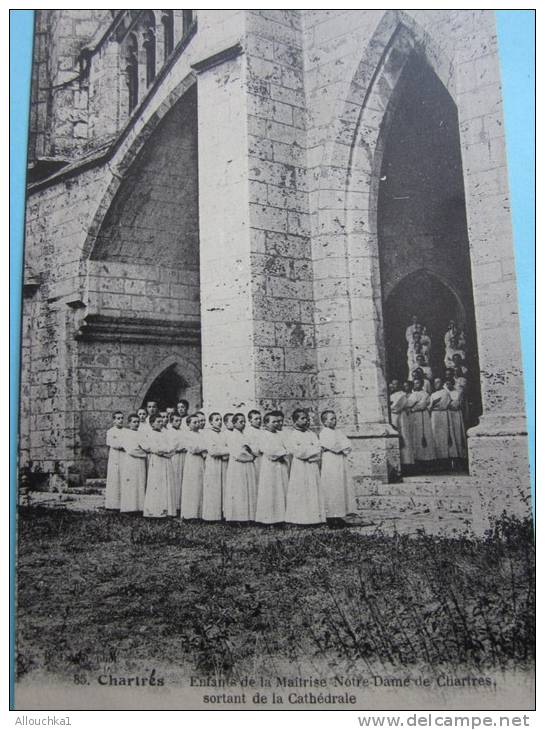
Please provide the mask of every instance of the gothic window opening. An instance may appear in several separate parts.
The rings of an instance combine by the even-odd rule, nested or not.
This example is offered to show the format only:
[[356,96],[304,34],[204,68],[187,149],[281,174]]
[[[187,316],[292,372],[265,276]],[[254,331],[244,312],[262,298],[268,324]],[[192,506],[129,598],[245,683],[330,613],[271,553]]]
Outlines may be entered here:
[[156,46],[155,23],[154,15],[151,12],[146,14],[144,25],[144,44],[146,67],[146,86],[149,87],[155,78],[156,74]]
[[162,16],[161,20],[163,27],[163,35],[164,43],[163,47],[164,53],[164,61],[166,61],[172,52],[174,47],[174,27],[173,10],[164,10]]
[[138,43],[135,34],[130,34],[127,47],[127,65],[126,70],[129,98],[129,113],[131,113],[136,107],[138,103],[139,91],[138,47]]
[[[446,388],[447,381],[463,394],[463,420],[465,430],[476,424],[482,411],[477,344],[462,162],[457,108],[449,93],[424,59],[415,52],[400,78],[385,130],[377,209],[380,274],[383,302],[386,375],[389,383],[422,380],[429,393]],[[422,437],[422,454],[414,457],[416,463],[406,466],[407,473],[441,473],[444,469],[467,472],[467,460],[459,454],[443,464],[443,458],[424,454],[427,438]]]
[[183,35],[185,36],[189,31],[193,23],[194,18],[193,14],[193,10],[183,10],[183,16],[182,14],[183,22]]

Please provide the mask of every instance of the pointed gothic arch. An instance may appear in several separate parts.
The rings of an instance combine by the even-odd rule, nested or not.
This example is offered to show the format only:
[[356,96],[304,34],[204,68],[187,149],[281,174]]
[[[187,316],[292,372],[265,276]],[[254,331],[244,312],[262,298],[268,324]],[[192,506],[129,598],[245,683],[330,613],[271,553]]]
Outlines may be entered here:
[[105,217],[128,171],[152,134],[166,115],[175,105],[197,82],[196,76],[192,71],[178,84],[139,130],[137,134],[129,140],[116,151],[110,164],[111,172],[110,182],[98,203],[89,226],[84,244],[82,248],[81,260],[84,267],[91,256]]
[[146,400],[157,400],[160,406],[175,405],[181,397],[190,401],[190,409],[200,406],[202,399],[201,374],[200,367],[181,353],[173,353],[159,362],[146,376],[142,383],[134,400],[133,407],[135,411],[144,404]]
[[[383,426],[388,423],[388,409],[386,361],[381,275],[379,261],[378,220],[378,197],[385,133],[401,90],[399,83],[412,58],[419,57],[431,68],[450,97],[454,98],[454,74],[451,60],[409,14],[392,10],[385,13],[368,45],[340,104],[341,112],[336,124],[336,133],[324,153],[321,177],[320,204],[317,229],[317,247],[322,235],[330,252],[332,235],[339,255],[344,257],[347,300],[344,339],[351,353],[351,375],[354,431],[367,434],[384,432]],[[332,179],[342,191],[343,206],[329,204]]]

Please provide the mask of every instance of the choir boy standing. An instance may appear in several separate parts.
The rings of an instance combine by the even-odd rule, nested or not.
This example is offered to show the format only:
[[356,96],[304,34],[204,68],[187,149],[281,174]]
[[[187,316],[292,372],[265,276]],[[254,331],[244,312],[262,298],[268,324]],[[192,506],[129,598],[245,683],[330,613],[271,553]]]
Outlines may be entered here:
[[284,522],[286,509],[286,496],[288,485],[288,463],[287,459],[288,453],[278,432],[281,425],[281,416],[271,412],[264,415],[264,425],[260,440],[262,455],[262,459],[258,482],[255,521],[265,524],[275,524]]

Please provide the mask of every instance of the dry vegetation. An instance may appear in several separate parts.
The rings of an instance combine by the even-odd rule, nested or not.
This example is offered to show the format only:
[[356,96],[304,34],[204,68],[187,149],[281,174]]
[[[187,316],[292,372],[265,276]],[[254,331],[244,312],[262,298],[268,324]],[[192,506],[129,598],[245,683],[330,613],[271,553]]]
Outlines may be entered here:
[[18,673],[20,677],[38,669],[68,678],[76,672],[94,670],[96,651],[115,647],[119,655],[134,661],[154,661],[183,668],[186,673],[236,677],[249,671],[272,672],[279,666],[307,659],[322,668],[340,662],[352,668],[464,666],[482,670],[529,667],[534,659],[534,551],[531,525],[505,519],[485,540],[363,535],[353,528],[333,531],[325,527],[274,529],[181,523],[175,520],[153,522],[117,514],[82,514],[29,507],[20,509],[18,528]]

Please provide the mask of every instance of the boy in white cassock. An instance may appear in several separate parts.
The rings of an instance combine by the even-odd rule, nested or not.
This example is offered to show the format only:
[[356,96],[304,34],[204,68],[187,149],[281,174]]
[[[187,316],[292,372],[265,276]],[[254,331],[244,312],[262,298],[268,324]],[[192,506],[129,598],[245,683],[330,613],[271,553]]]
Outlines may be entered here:
[[171,460],[172,453],[168,440],[163,432],[163,420],[160,415],[150,414],[148,421],[151,430],[146,434],[141,445],[149,455],[147,480],[144,504],[144,517],[162,518],[176,515],[174,475]]
[[186,450],[186,436],[187,432],[182,430],[181,426],[182,422],[182,417],[177,413],[173,413],[171,423],[171,428],[167,431],[168,435],[169,445],[172,452],[171,460],[174,480],[174,499],[176,510],[179,513],[181,509],[181,501],[183,474]]
[[246,420],[243,413],[235,413],[232,419],[233,430],[228,439],[229,449],[229,458],[226,481],[224,508],[225,521],[245,522],[254,520],[256,507],[256,484],[254,460],[255,456],[250,448],[245,431]]
[[207,453],[204,472],[203,491],[202,520],[217,521],[221,520],[223,513],[223,498],[229,454],[229,449],[225,432],[222,432],[222,417],[220,413],[214,412],[209,415],[210,428],[204,431]]
[[407,343],[411,346],[413,341],[413,334],[416,332],[421,332],[422,328],[418,321],[418,317],[416,315],[412,315],[411,320],[411,324],[406,328],[405,335]]
[[[284,430],[284,426],[285,414],[280,410],[275,410],[270,413],[277,418],[277,425],[276,430],[279,435],[283,445],[286,447],[285,441],[288,432]],[[292,456],[288,451],[287,458],[286,456],[288,477],[290,473],[291,468]]]
[[466,434],[463,419],[463,401],[464,395],[463,391],[456,390],[454,380],[450,379],[445,382],[445,387],[450,397],[450,402],[448,408],[448,418],[452,444],[449,447],[449,458],[457,460],[463,460],[467,457]]
[[149,430],[151,430],[150,417],[159,415],[158,405],[156,401],[148,401],[146,404],[146,423]]
[[198,429],[199,431],[203,431],[205,429],[206,425],[206,417],[203,411],[198,411],[194,414],[197,419],[198,423]]
[[261,465],[262,457],[261,439],[262,435],[261,424],[262,426],[262,417],[259,411],[254,409],[248,412],[248,416],[247,425],[245,429],[245,435],[248,440],[248,443],[255,456],[254,465],[256,473],[256,483],[258,482]]
[[202,518],[204,472],[207,446],[205,437],[200,428],[200,414],[195,414],[187,418],[188,430],[185,435],[186,452],[183,474],[180,518],[185,519],[198,519]]
[[407,404],[414,456],[415,461],[426,462],[432,461],[435,457],[429,410],[429,395],[423,389],[423,379],[414,378],[413,386],[413,390],[409,395],[407,399]]
[[225,429],[229,433],[233,431],[233,427],[232,420],[234,414],[229,412],[224,414],[223,418],[223,422]]
[[324,410],[321,415],[321,421],[323,426],[319,439],[322,451],[321,472],[320,479],[322,492],[325,496],[326,506],[326,518],[331,519],[344,518],[348,515],[356,512],[355,498],[352,479],[348,464],[348,456],[352,450],[350,442],[346,435],[336,428],[337,420],[335,412],[331,410]]
[[128,428],[123,430],[122,441],[124,450],[121,454],[121,483],[120,512],[143,512],[145,499],[147,454],[142,445],[145,441],[145,436],[139,428],[140,420],[138,414],[133,413],[128,416]]
[[434,379],[434,391],[430,396],[429,408],[431,421],[431,429],[433,437],[435,457],[436,460],[445,461],[449,459],[449,446],[452,440],[450,432],[448,414],[448,409],[451,399],[448,390],[444,388],[441,378]]
[[262,460],[257,490],[256,514],[255,518],[256,522],[267,524],[275,524],[285,522],[286,497],[288,481],[287,451],[278,430],[281,425],[281,417],[273,412],[265,414],[261,438]]
[[117,410],[113,415],[113,424],[106,434],[106,444],[109,448],[105,494],[105,508],[112,510],[120,510],[121,484],[121,456],[123,449],[123,413]]
[[147,413],[145,408],[139,408],[137,412],[138,417],[139,421],[139,425],[138,427],[140,431],[145,431],[147,428],[147,424],[146,420],[147,416]]
[[326,521],[325,498],[320,485],[319,463],[321,458],[321,448],[318,438],[309,428],[310,420],[307,411],[303,409],[296,409],[292,414],[293,429],[290,433],[286,434],[285,441],[286,448],[293,456],[286,500],[286,522],[305,525],[322,523]]
[[180,416],[181,421],[180,431],[188,431],[187,419],[189,408],[189,402],[185,399],[180,399],[177,404],[176,410],[176,414]]
[[407,409],[407,395],[401,387],[398,380],[393,380],[389,387],[390,403],[390,418],[392,425],[399,433],[400,445],[400,462],[402,467],[407,467],[413,465],[414,461]]
[[167,430],[171,430],[172,426],[172,418],[176,411],[173,407],[167,407],[166,410],[166,428]]

